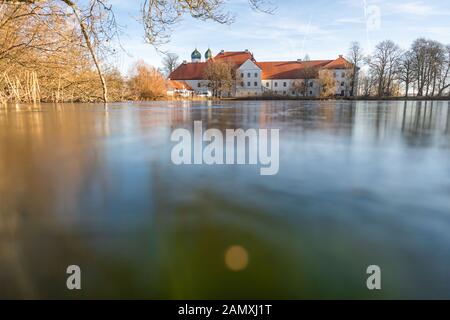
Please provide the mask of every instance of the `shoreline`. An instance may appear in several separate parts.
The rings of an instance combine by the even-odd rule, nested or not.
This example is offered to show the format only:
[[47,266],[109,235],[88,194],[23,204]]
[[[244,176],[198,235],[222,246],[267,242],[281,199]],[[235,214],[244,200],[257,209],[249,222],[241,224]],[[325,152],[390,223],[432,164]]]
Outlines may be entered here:
[[241,98],[237,98],[217,99],[224,101],[280,101],[284,100],[289,101],[450,101],[450,97],[351,97],[353,98],[347,97],[322,98],[318,98],[306,97],[307,98],[299,97],[243,97]]
[[[406,101],[404,102],[413,101],[423,102],[432,101],[446,101],[450,102],[450,97],[407,97],[409,98],[401,97],[367,97],[341,98],[337,97],[331,98],[316,98],[308,97],[310,98],[296,97],[241,97],[237,98],[222,98],[194,99],[164,99],[164,98],[152,100],[126,100],[108,101],[108,104],[115,103],[129,103],[133,104],[135,103],[158,102],[204,102],[213,101],[217,102],[250,101],[387,101]],[[46,101],[34,102],[4,102],[0,103],[0,106],[15,104],[23,104],[25,105],[32,104],[103,104],[103,102],[99,101],[79,102],[75,101],[64,101],[58,102]]]

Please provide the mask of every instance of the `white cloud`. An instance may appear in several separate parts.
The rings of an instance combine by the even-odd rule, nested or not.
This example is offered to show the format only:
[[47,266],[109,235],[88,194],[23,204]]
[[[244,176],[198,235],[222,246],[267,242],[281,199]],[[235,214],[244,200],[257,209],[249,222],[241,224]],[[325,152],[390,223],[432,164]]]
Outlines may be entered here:
[[433,7],[420,1],[415,1],[411,2],[401,3],[393,5],[394,9],[399,13],[412,15],[419,16],[428,16],[433,15],[438,13]]
[[358,17],[356,18],[338,18],[336,21],[337,24],[364,24],[366,23],[362,17]]

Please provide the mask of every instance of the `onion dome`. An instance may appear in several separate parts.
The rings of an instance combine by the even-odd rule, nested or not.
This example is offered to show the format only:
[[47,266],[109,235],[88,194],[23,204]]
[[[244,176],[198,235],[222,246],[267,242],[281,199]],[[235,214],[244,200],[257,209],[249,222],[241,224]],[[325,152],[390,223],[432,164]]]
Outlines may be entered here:
[[207,60],[212,59],[213,55],[212,57],[212,53],[211,49],[208,49],[205,53],[205,60]]
[[196,49],[192,52],[191,57],[191,59],[194,60],[201,60],[202,56],[200,52]]

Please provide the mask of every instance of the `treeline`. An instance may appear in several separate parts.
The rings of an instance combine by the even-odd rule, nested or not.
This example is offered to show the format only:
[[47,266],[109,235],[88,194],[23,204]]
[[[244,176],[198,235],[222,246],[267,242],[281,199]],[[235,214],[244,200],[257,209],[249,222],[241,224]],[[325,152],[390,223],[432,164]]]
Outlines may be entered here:
[[[44,1],[36,4],[28,4],[12,5],[0,4],[0,102],[88,102],[103,101],[103,88],[93,60],[75,16],[69,14],[64,8],[52,1]],[[114,67],[106,63],[102,64],[102,71],[108,90],[109,101],[157,99],[165,95],[164,78],[156,69],[139,61],[125,77]],[[98,32],[96,28],[105,27],[113,20],[105,20],[104,12],[90,11],[90,32],[94,48],[101,59],[106,62],[111,52],[104,44],[110,38],[105,32]]]
[[[28,102],[47,101],[51,102],[68,101],[94,101],[102,97],[102,89],[89,52],[83,40],[82,34],[75,21],[76,17],[70,15],[67,10],[51,1],[46,1],[35,4],[0,4],[0,101]],[[106,68],[105,75],[110,85],[110,93],[113,99],[120,99],[122,83],[121,73],[112,68]],[[91,19],[100,21],[101,17],[92,14]],[[100,50],[100,43],[96,46]]]
[[358,43],[353,43],[350,50],[349,56],[349,60],[361,69],[359,73],[359,95],[365,97],[398,97],[402,96],[409,97],[439,97],[450,96],[450,45],[446,45],[434,40],[419,38],[413,42],[410,48],[406,50],[402,50],[397,44],[389,40],[379,43],[371,55],[364,56]]

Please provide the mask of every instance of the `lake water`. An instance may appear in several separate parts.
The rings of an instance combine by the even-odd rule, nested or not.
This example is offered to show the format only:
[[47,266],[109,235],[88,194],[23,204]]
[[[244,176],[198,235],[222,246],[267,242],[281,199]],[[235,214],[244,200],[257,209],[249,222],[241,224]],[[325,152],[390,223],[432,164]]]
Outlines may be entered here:
[[[252,102],[163,102],[132,104],[89,105],[81,104],[0,106],[0,298],[167,298],[171,299],[228,298],[450,298],[450,102],[342,102],[256,101]],[[280,128],[280,170],[277,176],[259,176],[259,166],[174,166],[170,159],[172,130],[179,128],[192,129],[195,120],[202,120],[205,127],[223,130],[237,128]],[[67,291],[66,286],[66,267],[79,264],[82,271],[82,291]],[[366,267],[377,264],[382,270],[382,291],[373,292],[366,288]],[[239,272],[230,267],[227,252],[238,245],[239,250],[232,259],[242,260]]]

